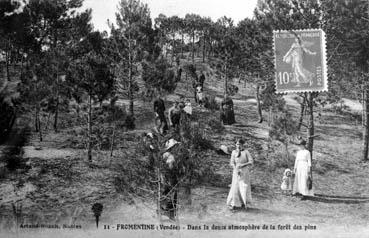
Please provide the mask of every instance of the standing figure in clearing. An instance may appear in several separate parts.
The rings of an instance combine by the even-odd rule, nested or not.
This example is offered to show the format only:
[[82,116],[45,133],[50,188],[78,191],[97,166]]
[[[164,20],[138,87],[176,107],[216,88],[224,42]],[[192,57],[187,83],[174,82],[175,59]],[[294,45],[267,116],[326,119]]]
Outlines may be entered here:
[[155,121],[157,125],[157,131],[161,134],[166,134],[166,133],[168,129],[168,125],[165,116],[165,104],[163,99],[158,95],[154,102],[154,110],[156,114],[156,118]]
[[222,121],[224,125],[231,125],[235,123],[235,118],[233,104],[233,100],[229,97],[227,93],[226,93],[222,102],[221,103],[221,121]]
[[162,174],[161,178],[163,187],[161,202],[161,210],[167,214],[169,218],[173,220],[176,216],[177,204],[177,192],[178,188],[177,187],[178,181],[177,174],[178,176],[177,162],[172,152],[173,149],[179,142],[173,139],[171,139],[166,142],[165,147],[165,151],[166,151],[163,155],[163,159],[164,165],[162,170]]
[[232,182],[230,190],[227,199],[227,205],[232,211],[237,207],[246,207],[247,203],[251,202],[252,199],[251,192],[250,174],[249,167],[253,165],[253,159],[248,151],[244,147],[245,141],[242,139],[238,139],[236,142],[236,149],[232,151],[231,157],[230,164],[233,169]]
[[308,182],[309,178],[311,181],[311,156],[310,152],[306,148],[306,142],[305,140],[301,140],[299,144],[301,150],[297,151],[294,168],[295,177],[292,194],[295,195],[303,195],[302,199],[306,199],[307,196],[314,196],[313,190],[308,188]]

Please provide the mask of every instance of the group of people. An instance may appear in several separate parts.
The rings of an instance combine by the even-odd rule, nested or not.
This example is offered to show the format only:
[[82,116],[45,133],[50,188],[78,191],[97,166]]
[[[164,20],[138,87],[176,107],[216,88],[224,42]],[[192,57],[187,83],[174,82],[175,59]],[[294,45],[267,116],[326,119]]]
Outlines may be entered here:
[[164,153],[161,154],[161,149],[159,144],[158,135],[154,133],[150,132],[144,134],[143,137],[144,146],[149,153],[147,166],[150,171],[154,172],[155,165],[160,167],[160,177],[158,178],[161,185],[160,188],[160,209],[159,213],[167,215],[171,219],[175,219],[177,208],[177,204],[178,176],[179,172],[176,159],[174,151],[180,143],[172,138],[166,141],[164,148]]
[[[306,140],[300,140],[299,145],[299,149],[296,154],[296,157],[293,172],[290,168],[285,169],[282,180],[281,188],[284,194],[290,194],[292,191],[292,195],[301,196],[302,201],[309,196],[313,196],[314,194],[312,187],[312,179],[311,160],[311,156],[310,152],[306,147]],[[292,188],[292,178],[294,174],[294,182]]]
[[[158,132],[163,135],[166,134],[170,127],[175,128],[179,127],[181,116],[183,114],[190,118],[192,115],[192,106],[190,100],[188,99],[181,98],[180,100],[176,100],[172,106],[168,109],[168,113],[167,118],[164,111],[166,110],[164,100],[159,96],[155,99],[154,104],[154,111],[156,115],[155,120],[156,128],[157,132]],[[168,118],[168,122],[167,119],[165,119]]]
[[[244,148],[245,140],[241,139],[238,139],[235,145],[236,149],[232,151],[231,155],[230,164],[233,170],[232,177],[232,181],[226,203],[229,209],[233,210],[241,208],[245,208],[252,202],[250,172],[250,168],[253,164],[253,159],[248,150]],[[301,139],[298,144],[300,149],[297,152],[293,171],[289,169],[286,169],[283,176],[281,188],[283,192],[287,194],[291,192],[295,196],[301,196],[302,201],[303,200],[310,196],[314,196],[312,185],[311,155],[306,146],[306,141]],[[294,175],[293,189],[292,187],[292,175]]]

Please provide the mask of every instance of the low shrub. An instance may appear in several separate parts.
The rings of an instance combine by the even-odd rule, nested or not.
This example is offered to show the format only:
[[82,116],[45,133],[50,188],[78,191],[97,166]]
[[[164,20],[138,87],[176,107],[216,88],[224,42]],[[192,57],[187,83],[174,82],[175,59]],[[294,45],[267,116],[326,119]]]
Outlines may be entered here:
[[219,133],[223,132],[225,128],[221,121],[219,119],[215,118],[211,118],[208,122],[208,124],[210,128],[213,132]]
[[209,98],[207,97],[205,97],[204,107],[212,111],[219,110],[220,108],[219,104],[216,101],[214,96],[210,96]]

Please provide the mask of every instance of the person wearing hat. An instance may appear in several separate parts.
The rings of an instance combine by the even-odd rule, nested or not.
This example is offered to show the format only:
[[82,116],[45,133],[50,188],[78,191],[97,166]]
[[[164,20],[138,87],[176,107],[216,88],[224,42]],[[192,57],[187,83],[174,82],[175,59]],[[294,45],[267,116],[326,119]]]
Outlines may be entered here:
[[181,116],[181,113],[184,107],[185,107],[184,103],[179,101],[175,101],[174,105],[168,110],[168,114],[169,126],[171,126],[174,128],[175,128],[179,125]]
[[192,107],[190,100],[191,99],[186,99],[184,103],[185,103],[185,105],[184,109],[183,109],[186,114],[190,117],[192,116],[192,110],[193,112]]
[[245,141],[242,139],[238,139],[236,142],[236,149],[232,151],[231,157],[230,164],[233,169],[232,182],[226,203],[228,207],[232,210],[242,207],[246,207],[247,203],[250,203],[252,199],[251,193],[250,172],[249,167],[253,165],[253,159],[250,153],[244,147]]
[[283,174],[281,187],[282,193],[286,194],[287,195],[291,194],[292,188],[291,178],[292,176],[292,171],[288,168],[286,168]]
[[156,124],[160,124],[157,127],[157,131],[162,134],[165,134],[168,129],[168,125],[166,120],[164,112],[165,112],[165,104],[163,99],[158,95],[154,102],[154,111],[156,114],[156,120],[155,118]]
[[299,143],[299,149],[296,154],[296,157],[294,167],[294,171],[295,177],[293,186],[293,190],[292,194],[294,195],[298,195],[299,194],[303,196],[302,199],[306,199],[307,196],[313,196],[314,194],[312,189],[309,189],[308,182],[309,179],[311,179],[311,156],[310,152],[306,148],[306,141],[302,139]]
[[143,146],[145,150],[148,154],[148,162],[147,166],[149,170],[154,171],[155,159],[156,154],[159,150],[158,151],[157,140],[157,136],[151,132],[147,132],[142,135],[143,142]]
[[176,213],[177,205],[177,186],[178,180],[177,176],[176,161],[172,151],[174,147],[180,143],[172,138],[166,142],[164,150],[167,151],[162,155],[164,165],[162,169],[162,178],[163,190],[161,202],[161,209],[166,212],[167,212],[170,219],[174,219]]

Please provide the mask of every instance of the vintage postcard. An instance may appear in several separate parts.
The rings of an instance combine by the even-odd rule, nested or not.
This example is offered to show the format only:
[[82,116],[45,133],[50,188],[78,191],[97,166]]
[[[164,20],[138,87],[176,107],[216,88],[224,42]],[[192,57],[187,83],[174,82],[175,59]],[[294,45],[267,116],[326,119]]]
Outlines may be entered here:
[[369,5],[367,1],[304,0],[107,0],[0,0],[0,237],[12,238],[45,237],[135,237],[139,238],[172,237],[323,237],[369,237],[369,85],[368,81],[369,63]]

